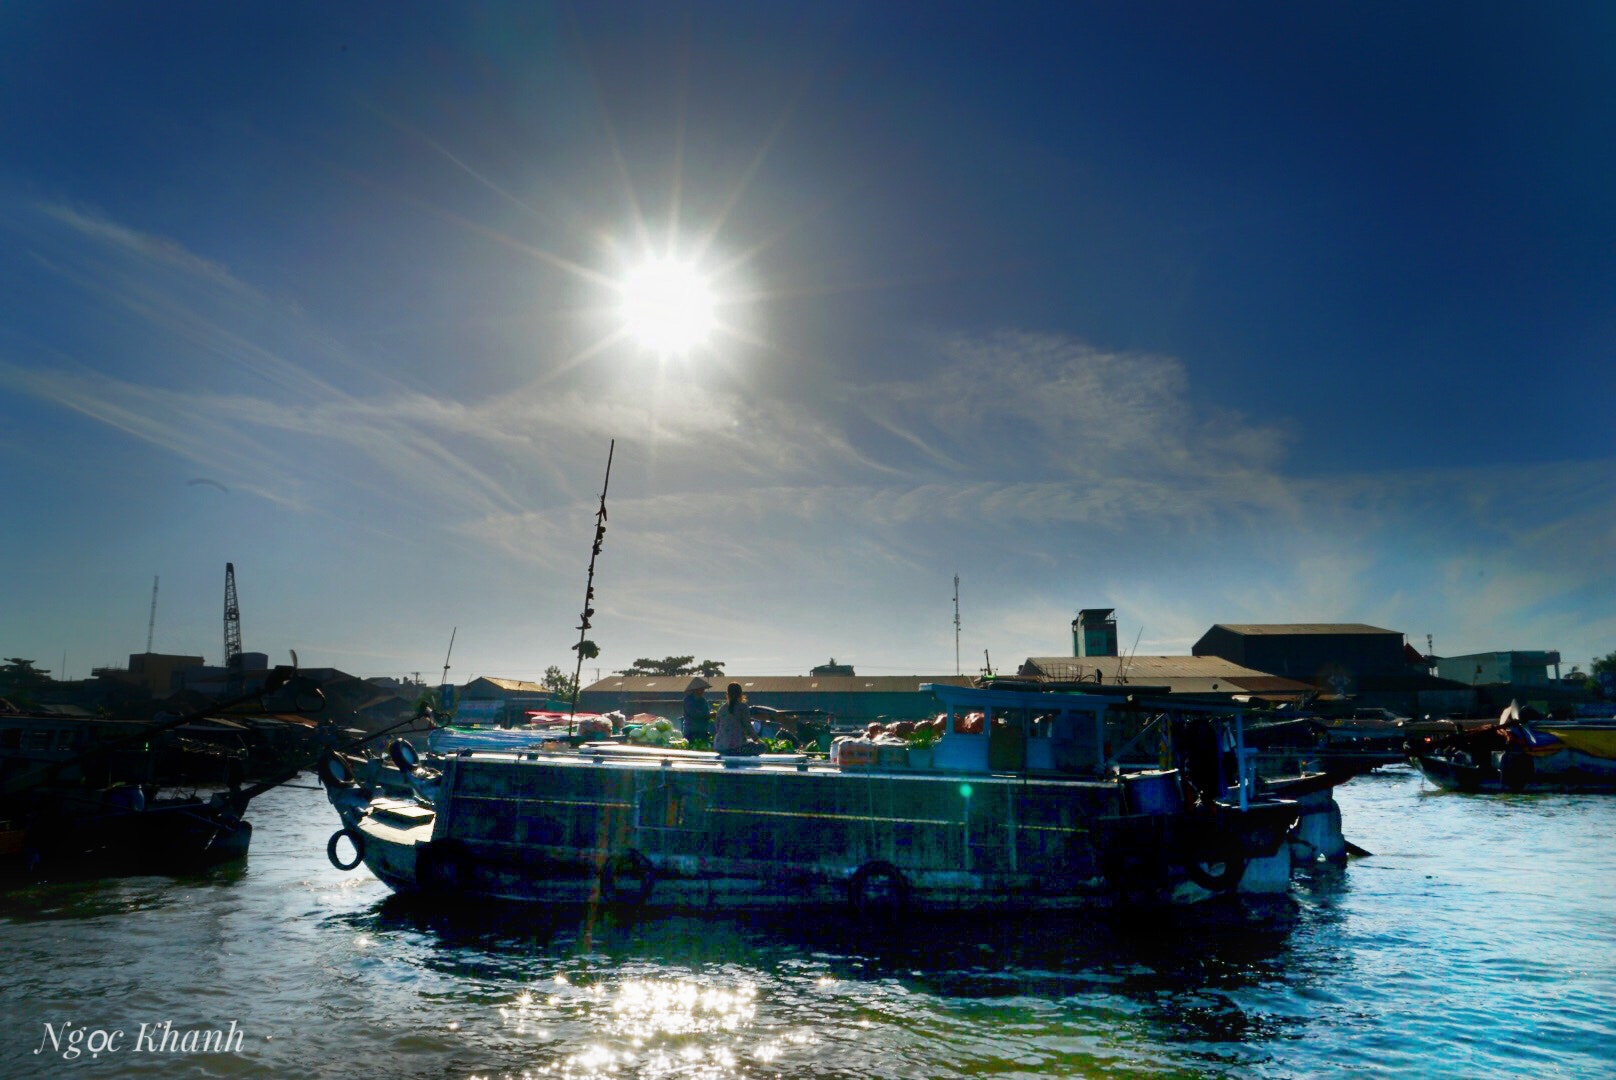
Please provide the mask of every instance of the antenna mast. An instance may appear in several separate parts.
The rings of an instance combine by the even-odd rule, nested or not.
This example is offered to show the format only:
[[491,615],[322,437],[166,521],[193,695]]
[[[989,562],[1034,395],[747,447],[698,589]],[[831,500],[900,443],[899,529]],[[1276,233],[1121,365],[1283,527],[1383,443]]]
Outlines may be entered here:
[[448,684],[447,680],[450,667],[450,659],[455,638],[458,629],[456,625],[452,630],[451,637],[442,671],[442,675],[440,679],[440,687]]
[[956,639],[956,675],[961,674],[960,655],[960,634],[961,626],[959,602],[959,588],[960,578],[956,572],[953,579],[954,587],[954,624]]
[[1126,678],[1133,659],[1137,652],[1137,648],[1141,637],[1143,628],[1142,623],[1136,634],[1136,639],[1131,650],[1120,668],[1120,677],[1118,681],[1122,682],[1126,682]]
[[594,596],[593,580],[596,562],[602,547],[607,522],[606,496],[609,486],[610,471],[615,449],[615,438],[610,446],[599,506],[595,533],[588,570],[584,606],[579,627],[580,635],[578,643],[573,648],[577,654],[569,723],[569,737],[573,735],[580,687],[582,664],[588,652],[591,657],[598,655],[598,650],[586,637],[594,610],[592,604]]
[[148,634],[145,653],[151,654],[153,646],[158,593],[159,577],[154,575],[154,582],[153,586],[148,627]]
[[225,589],[224,614],[225,664],[227,670],[227,692],[233,696],[241,693],[243,680],[243,662],[239,606],[233,564],[227,562]]

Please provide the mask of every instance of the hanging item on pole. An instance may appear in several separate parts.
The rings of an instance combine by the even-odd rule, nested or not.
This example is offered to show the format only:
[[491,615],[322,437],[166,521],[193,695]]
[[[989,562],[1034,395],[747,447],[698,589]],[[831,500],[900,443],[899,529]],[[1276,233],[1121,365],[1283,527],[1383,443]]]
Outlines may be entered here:
[[595,658],[599,653],[598,647],[586,637],[591,625],[591,619],[595,612],[593,605],[595,592],[593,584],[596,561],[601,551],[607,522],[606,496],[609,485],[610,471],[615,449],[615,438],[610,445],[605,475],[596,520],[596,527],[588,570],[585,600],[579,628],[580,637],[577,644],[572,647],[577,653],[574,681],[572,687],[571,711],[569,717],[569,738],[574,734],[582,666],[585,659]]

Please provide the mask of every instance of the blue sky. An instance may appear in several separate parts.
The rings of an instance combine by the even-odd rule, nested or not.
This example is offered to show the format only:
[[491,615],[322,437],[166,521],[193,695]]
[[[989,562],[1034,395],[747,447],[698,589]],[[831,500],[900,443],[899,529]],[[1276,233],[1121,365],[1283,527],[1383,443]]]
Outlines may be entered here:
[[[570,660],[607,444],[617,439],[590,669],[686,652],[750,673],[796,673],[831,656],[873,674],[954,670],[952,575],[960,574],[964,669],[1065,652],[1077,607],[1117,607],[1124,647],[1179,654],[1215,622],[1360,621],[1400,630],[1443,653],[1553,647],[1581,664],[1616,647],[1616,471],[1610,435],[1616,317],[1616,11],[1602,4],[604,5],[7,5],[0,17],[0,457],[6,479],[0,648],[75,676],[144,649],[152,576],[162,577],[154,648],[222,658],[223,564],[235,562],[247,649],[367,674],[436,673],[457,626],[453,674],[531,677]],[[650,255],[671,255],[701,265],[718,301],[718,326],[700,348],[664,358],[623,338],[619,286]]]

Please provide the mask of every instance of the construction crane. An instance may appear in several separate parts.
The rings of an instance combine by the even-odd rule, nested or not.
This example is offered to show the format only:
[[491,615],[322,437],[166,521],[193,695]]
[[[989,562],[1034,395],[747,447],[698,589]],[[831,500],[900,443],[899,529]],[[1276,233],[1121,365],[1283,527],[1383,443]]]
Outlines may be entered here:
[[233,563],[227,563],[225,585],[224,620],[225,654],[225,664],[227,671],[227,693],[233,696],[241,693],[244,680],[239,605]]

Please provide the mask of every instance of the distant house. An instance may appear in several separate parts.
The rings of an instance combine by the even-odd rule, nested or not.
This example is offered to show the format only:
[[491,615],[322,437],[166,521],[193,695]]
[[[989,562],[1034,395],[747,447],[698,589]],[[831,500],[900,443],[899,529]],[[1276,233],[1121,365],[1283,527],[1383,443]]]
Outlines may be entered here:
[[[542,683],[494,677],[479,677],[458,688],[454,712],[457,719],[478,724],[507,725],[522,723],[526,711],[544,711],[560,707],[561,703],[553,699],[549,691]],[[580,701],[580,709],[586,708]]]
[[127,668],[94,668],[91,673],[94,678],[141,687],[156,697],[166,697],[171,691],[180,688],[182,673],[189,668],[202,665],[205,659],[200,656],[142,653],[130,655]]
[[[860,726],[874,720],[921,719],[942,711],[932,694],[918,689],[925,682],[970,687],[975,681],[967,676],[874,676],[810,675],[806,676],[718,676],[705,696],[716,705],[724,699],[724,687],[730,682],[740,682],[749,703],[789,711],[824,711],[841,727]],[[580,693],[580,707],[592,711],[650,712],[671,717],[679,714],[690,676],[613,676],[592,683]]]
[[1407,646],[1402,632],[1361,624],[1217,624],[1192,647],[1194,655],[1219,657],[1270,674],[1309,683],[1322,694],[1353,699],[1357,705],[1382,707],[1407,715],[1471,712],[1476,700],[1466,685],[1427,674],[1427,659]]
[[1214,624],[1190,650],[1196,656],[1216,656],[1256,670],[1299,680],[1344,694],[1353,692],[1357,680],[1365,676],[1407,675],[1403,633],[1362,624],[1316,624]]
[[1557,651],[1518,651],[1480,653],[1437,658],[1437,672],[1442,677],[1469,685],[1506,685],[1523,688],[1551,686],[1549,669],[1553,668],[1552,682],[1560,681],[1559,666],[1561,657]]

